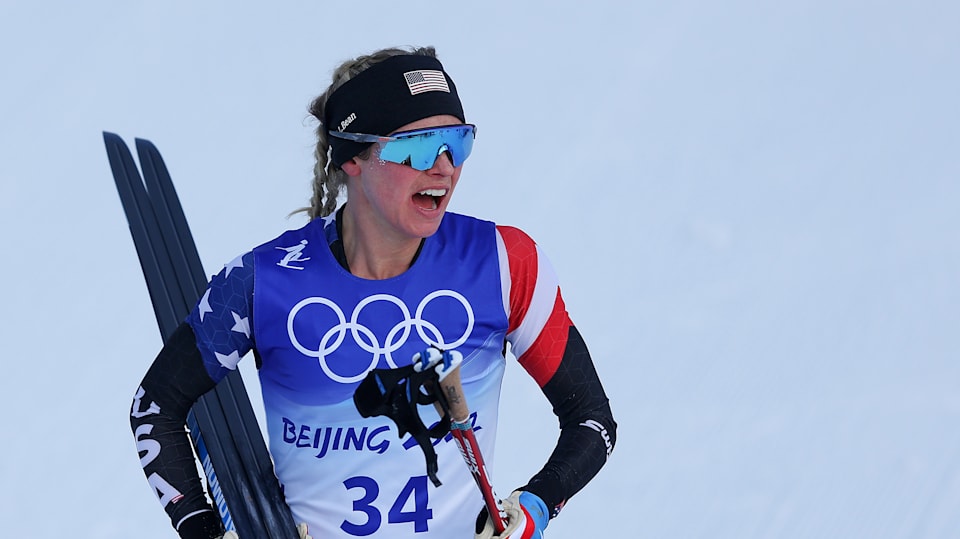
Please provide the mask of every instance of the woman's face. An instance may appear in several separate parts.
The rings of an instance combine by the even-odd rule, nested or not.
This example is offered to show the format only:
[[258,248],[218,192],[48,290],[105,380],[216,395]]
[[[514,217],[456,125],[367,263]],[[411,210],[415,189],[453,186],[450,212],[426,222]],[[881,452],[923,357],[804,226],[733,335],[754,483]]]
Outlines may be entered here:
[[[354,211],[366,213],[361,220],[373,223],[385,235],[392,239],[402,240],[429,237],[437,231],[461,172],[462,166],[454,167],[447,153],[440,155],[430,169],[420,171],[408,166],[390,162],[379,159],[379,145],[373,144],[369,159],[354,158],[342,166],[351,177],[351,186],[348,200]],[[456,125],[462,122],[452,115],[440,115],[422,119],[400,127],[396,132],[449,125]]]

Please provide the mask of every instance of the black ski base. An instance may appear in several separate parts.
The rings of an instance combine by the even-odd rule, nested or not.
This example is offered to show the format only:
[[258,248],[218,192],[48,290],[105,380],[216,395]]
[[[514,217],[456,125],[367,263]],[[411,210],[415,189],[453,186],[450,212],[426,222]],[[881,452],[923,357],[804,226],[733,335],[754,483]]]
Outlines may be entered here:
[[[233,371],[194,405],[188,418],[188,426],[198,457],[207,476],[208,492],[219,510],[226,529],[234,529],[242,539],[299,539],[294,520],[286,503],[245,387],[238,371]],[[129,149],[119,136],[104,131],[103,136],[112,172],[132,234],[162,338],[165,343],[203,294],[208,283],[191,233],[168,171],[157,148],[148,140],[136,139],[135,143],[143,175],[142,180]]]

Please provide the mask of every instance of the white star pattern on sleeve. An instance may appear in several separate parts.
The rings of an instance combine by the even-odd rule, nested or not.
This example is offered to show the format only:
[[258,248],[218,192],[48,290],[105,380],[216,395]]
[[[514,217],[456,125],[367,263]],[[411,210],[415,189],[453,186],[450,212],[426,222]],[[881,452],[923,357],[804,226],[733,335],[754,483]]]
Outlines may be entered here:
[[249,319],[245,317],[241,318],[236,312],[231,311],[235,324],[231,329],[232,331],[244,334],[248,339],[250,336]]
[[226,368],[231,370],[235,370],[238,363],[240,359],[239,353],[235,350],[230,353],[231,354],[225,355],[215,351],[215,355],[219,363]]
[[198,304],[198,311],[199,317],[201,322],[203,322],[204,314],[214,312],[210,306],[209,301],[210,289],[208,288]]
[[235,258],[229,262],[224,266],[225,270],[225,277],[229,276],[232,269],[237,268],[243,268],[242,255]]
[[192,310],[186,321],[194,331],[197,345],[200,350],[204,366],[213,381],[218,382],[230,371],[235,371],[239,362],[253,347],[252,289],[254,277],[253,272],[253,252],[248,252],[223,265],[223,269],[211,279],[207,289]]

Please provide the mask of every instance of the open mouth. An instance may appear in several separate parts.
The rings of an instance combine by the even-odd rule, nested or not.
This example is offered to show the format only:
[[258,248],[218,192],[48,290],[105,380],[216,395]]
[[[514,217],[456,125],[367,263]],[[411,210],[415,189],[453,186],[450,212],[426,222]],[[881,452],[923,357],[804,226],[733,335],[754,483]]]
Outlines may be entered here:
[[413,195],[413,200],[416,205],[422,209],[433,210],[437,209],[439,205],[447,193],[447,189],[426,189],[428,190],[421,191]]

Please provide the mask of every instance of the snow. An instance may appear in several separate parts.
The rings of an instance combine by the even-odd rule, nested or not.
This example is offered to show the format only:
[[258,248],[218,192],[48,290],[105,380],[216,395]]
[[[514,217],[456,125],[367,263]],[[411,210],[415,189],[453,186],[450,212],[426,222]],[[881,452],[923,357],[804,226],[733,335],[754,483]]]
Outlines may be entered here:
[[[6,350],[0,390],[4,437],[0,470],[0,519],[10,537],[144,537],[174,536],[141,473],[126,415],[136,385],[159,347],[159,336],[103,150],[101,131],[152,139],[168,161],[208,272],[303,219],[286,216],[309,199],[313,138],[305,107],[341,60],[388,45],[434,44],[452,74],[479,137],[450,208],[521,227],[541,243],[560,275],[568,308],[590,347],[620,423],[617,447],[607,466],[547,529],[551,539],[593,536],[749,538],[754,537],[955,537],[960,530],[960,362],[956,361],[960,314],[960,151],[960,40],[955,2],[755,2],[490,2],[441,6],[417,0],[355,8],[300,0],[271,6],[229,3],[34,2],[0,5],[0,46],[5,54],[0,99],[0,243],[4,248],[2,334]],[[556,422],[532,381],[513,365],[507,374],[495,483],[501,492],[523,483],[545,460],[556,436]]]

